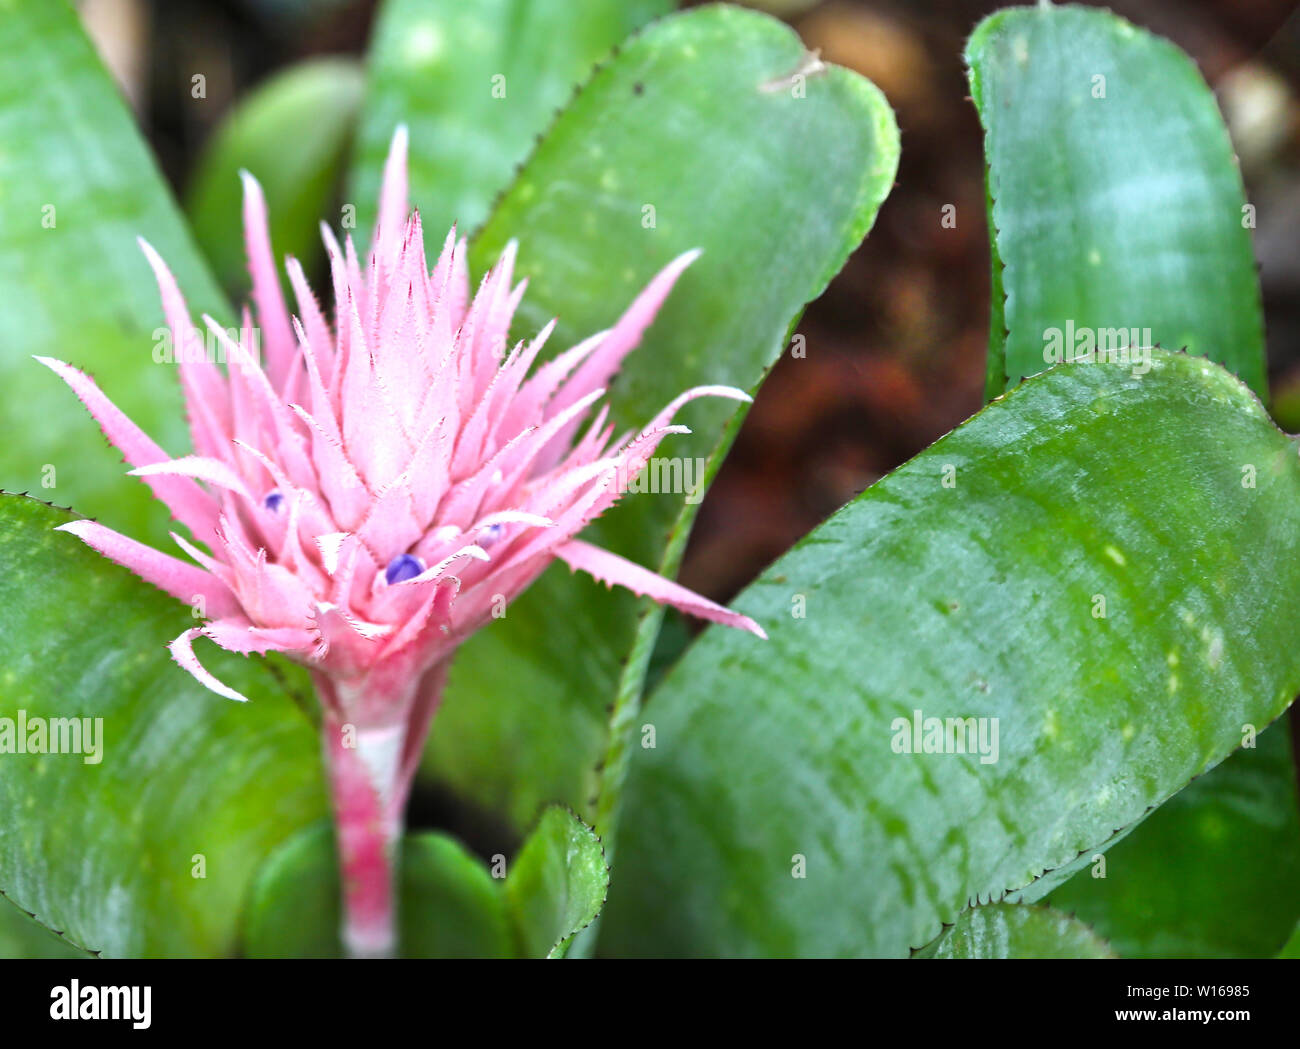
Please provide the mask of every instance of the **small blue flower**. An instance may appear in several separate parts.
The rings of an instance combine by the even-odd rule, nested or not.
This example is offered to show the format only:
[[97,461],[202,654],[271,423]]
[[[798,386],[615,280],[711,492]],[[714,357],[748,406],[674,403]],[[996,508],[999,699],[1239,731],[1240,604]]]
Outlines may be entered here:
[[396,584],[416,577],[424,571],[426,566],[419,558],[409,554],[401,554],[391,560],[385,571],[386,581],[390,584]]

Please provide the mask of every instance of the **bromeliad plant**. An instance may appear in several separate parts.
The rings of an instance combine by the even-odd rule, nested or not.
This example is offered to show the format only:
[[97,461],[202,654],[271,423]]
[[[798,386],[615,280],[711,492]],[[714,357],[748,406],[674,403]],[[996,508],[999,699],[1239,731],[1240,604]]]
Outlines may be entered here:
[[[1184,54],[1106,13],[1075,8],[1010,9],[982,23],[969,44],[972,93],[986,132],[994,293],[987,409],[845,507],[725,608],[672,583],[695,507],[680,496],[621,495],[659,446],[717,463],[741,421],[722,409],[756,388],[798,317],[869,229],[897,170],[898,132],[881,94],[859,76],[808,58],[793,33],[768,17],[719,5],[672,16],[655,0],[520,5],[387,0],[363,85],[338,61],[289,72],[244,104],[205,159],[188,206],[207,256],[228,275],[239,166],[267,177],[242,181],[253,307],[235,327],[68,9],[20,0],[0,13],[12,50],[0,59],[0,172],[15,215],[37,216],[0,243],[0,281],[15,312],[0,364],[11,391],[5,487],[44,487],[104,524],[26,497],[0,499],[0,717],[104,719],[102,764],[0,744],[0,888],[14,904],[10,950],[152,955],[518,954],[976,955],[1251,954],[1276,952],[1300,916],[1300,826],[1286,725],[1267,728],[1300,689],[1300,662],[1286,632],[1300,605],[1300,455],[1264,414],[1261,317],[1239,178],[1214,100]],[[447,834],[401,835],[405,797],[420,776],[525,840],[486,865]],[[1151,329],[1140,366],[1043,360],[1049,332]],[[30,356],[61,374],[188,538],[127,489]],[[319,216],[356,120],[344,226],[375,230],[367,247],[326,229],[319,249],[281,217]],[[662,603],[740,630],[709,629],[684,652],[662,627]],[[472,230],[426,260],[423,228]],[[286,131],[311,138],[291,161],[316,168],[282,174]],[[58,73],[30,82],[20,55],[37,53]],[[287,263],[288,308],[272,244],[301,252]],[[627,589],[583,586],[553,560]],[[332,294],[316,298],[305,273],[326,270]],[[50,124],[75,96],[88,119]],[[1199,896],[1199,885],[1232,900],[1231,917]],[[168,531],[193,563],[161,553]]]

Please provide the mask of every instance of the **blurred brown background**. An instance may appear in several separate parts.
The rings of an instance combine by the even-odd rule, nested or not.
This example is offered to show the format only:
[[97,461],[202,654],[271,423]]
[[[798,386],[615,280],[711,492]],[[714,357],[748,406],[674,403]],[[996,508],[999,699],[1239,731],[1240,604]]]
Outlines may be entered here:
[[[767,0],[750,4],[784,17],[828,60],[856,69],[879,84],[896,110],[904,144],[898,182],[871,235],[797,327],[806,340],[806,358],[783,358],[770,376],[701,513],[682,574],[685,584],[725,601],[780,553],[848,499],[978,410],[982,402],[989,287],[980,127],[968,96],[961,54],[966,37],[980,17],[1003,5],[984,0]],[[1274,410],[1284,427],[1300,431],[1300,6],[1293,0],[1115,0],[1106,7],[1177,42],[1191,54],[1217,92],[1239,152],[1249,197],[1257,206],[1256,250],[1263,282]],[[377,2],[366,0],[83,0],[82,14],[125,87],[169,177],[180,191],[201,145],[234,99],[282,66],[316,53],[362,53]],[[191,70],[208,70],[208,106],[187,105]],[[943,229],[937,217],[948,202],[957,206],[957,228]]]

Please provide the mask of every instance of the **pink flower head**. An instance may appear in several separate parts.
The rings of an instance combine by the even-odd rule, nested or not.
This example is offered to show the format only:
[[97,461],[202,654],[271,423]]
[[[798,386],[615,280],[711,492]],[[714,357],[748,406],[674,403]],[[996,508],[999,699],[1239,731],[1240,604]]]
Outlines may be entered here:
[[393,869],[402,810],[453,652],[529,584],[555,559],[700,617],[765,634],[757,624],[629,561],[574,537],[617,500],[666,436],[689,431],[671,421],[682,404],[704,395],[749,399],[729,386],[701,386],[679,395],[639,433],[615,439],[605,406],[588,422],[588,415],[696,252],[678,257],[653,278],[613,327],[534,367],[556,323],[505,353],[507,334],[526,282],[512,283],[515,246],[510,243],[471,299],[464,241],[449,233],[433,269],[427,266],[419,214],[407,217],[406,132],[399,128],[387,161],[372,251],[363,266],[349,237],[344,247],[323,227],[335,296],[334,324],[328,322],[294,258],[286,262],[298,315],[286,307],[273,259],[262,192],[253,177],[244,175],[244,220],[256,323],[247,309],[240,330],[229,333],[208,317],[210,355],[164,260],[140,241],[158,280],[187,407],[194,453],[173,460],[117,408],[85,373],[57,360],[38,358],[68,382],[130,465],[192,536],[171,535],[192,564],[83,519],[60,527],[199,611],[208,622],[182,632],[169,646],[176,661],[209,689],[236,700],[245,698],[204,670],[192,645],[201,636],[241,654],[280,651],[311,669],[321,703],[344,886],[344,939],[353,954],[390,954],[396,943]]
[[203,317],[227,367],[204,348],[170,270],[147,242],[140,243],[156,274],[179,368],[195,453],[173,459],[121,413],[83,372],[57,360],[38,358],[67,381],[140,477],[194,538],[171,534],[193,565],[84,519],[60,526],[158,587],[200,608],[210,621],[182,633],[169,645],[176,661],[215,693],[244,699],[204,670],[192,647],[201,635],[236,653],[279,651],[312,668],[340,719],[366,726],[405,722],[421,678],[534,580],[553,558],[697,616],[764,634],[755,622],[574,536],[616,500],[666,435],[689,431],[671,421],[681,405],[705,394],[748,400],[744,392],[725,386],[698,386],[677,397],[639,433],[614,440],[605,407],[580,431],[625,356],[634,348],[694,252],[679,256],[658,274],[612,327],[533,368],[556,323],[504,353],[509,326],[527,282],[512,283],[515,244],[510,243],[471,299],[464,242],[450,232],[432,269],[427,265],[419,214],[407,218],[406,133],[399,128],[387,161],[373,247],[363,266],[349,237],[344,248],[322,227],[333,278],[335,323],[328,323],[296,260],[286,261],[298,315],[290,315],[277,277],[260,186],[244,174],[244,221],[258,334],[246,309],[241,330],[231,333]]

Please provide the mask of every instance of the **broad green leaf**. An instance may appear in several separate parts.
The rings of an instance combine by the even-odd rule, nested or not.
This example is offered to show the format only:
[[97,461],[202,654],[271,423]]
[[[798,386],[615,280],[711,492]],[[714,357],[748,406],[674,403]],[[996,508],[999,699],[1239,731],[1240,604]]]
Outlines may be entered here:
[[1083,923],[1062,913],[1046,908],[1021,905],[993,904],[968,909],[935,941],[917,954],[918,958],[949,959],[1054,959],[1114,958],[1114,953],[1105,942]]
[[[484,865],[452,838],[436,833],[419,833],[404,838],[400,875],[399,918],[402,956],[410,958],[500,958],[513,956],[513,944],[503,893]],[[277,850],[257,877],[248,907],[243,951],[248,957],[335,958],[343,955],[340,940],[340,890],[333,829],[329,823],[304,831]]]
[[[268,662],[240,658],[208,646],[202,657],[213,672],[251,698],[248,704],[233,703],[209,692],[171,662],[164,645],[193,622],[188,609],[54,528],[73,515],[30,499],[0,495],[0,720],[0,887],[9,900],[76,944],[112,956],[222,956],[234,951],[238,913],[253,873],[277,843],[323,814],[325,800],[315,733]],[[35,753],[34,742],[61,727],[55,719],[82,719],[81,753]],[[71,723],[60,728],[65,749],[76,742]],[[14,752],[24,738],[29,752]]]
[[1000,278],[1006,302],[994,301],[988,396],[1047,367],[1044,357],[1047,332],[1138,328],[1163,347],[1214,357],[1262,394],[1265,378],[1260,297],[1240,176],[1222,117],[1194,63],[1175,46],[1103,10],[1046,4],[997,12],[979,25],[967,46],[972,94],[985,129],[995,278]]
[[363,76],[358,62],[338,56],[306,60],[272,77],[237,105],[204,149],[187,192],[185,204],[196,237],[217,277],[229,291],[245,298],[249,286],[241,212],[242,201],[241,168],[254,174],[264,189],[268,205],[271,241],[277,258],[293,255],[312,273],[324,255],[318,224],[324,220],[337,227],[340,216],[328,212],[334,201],[361,100]]
[[154,362],[155,332],[164,326],[155,282],[135,239],[143,235],[166,258],[194,309],[224,316],[227,311],[124,104],[65,0],[11,0],[0,5],[0,216],[0,301],[5,302],[6,320],[0,339],[0,383],[5,391],[2,428],[7,436],[0,457],[0,489],[34,491],[145,538],[149,534],[166,542],[167,514],[143,486],[125,479],[120,455],[107,447],[96,425],[58,378],[30,358],[34,353],[65,359],[93,373],[110,397],[169,451],[181,455],[189,443],[174,366]]
[[505,886],[508,905],[525,957],[563,957],[575,935],[594,921],[603,906],[609,883],[609,872],[599,838],[586,824],[559,805],[545,809],[538,824],[512,864]]
[[1208,775],[1195,781],[1168,801],[1127,838],[1106,852],[1103,865],[1092,862],[1050,895],[1051,904],[1088,922],[1124,957],[1263,957],[1275,953],[1300,915],[1300,826],[1287,727],[1283,721],[1261,734],[1254,749],[1242,749]]
[[[500,202],[473,248],[472,261],[481,271],[513,236],[519,239],[519,270],[530,278],[518,330],[534,331],[555,315],[561,320],[550,344],[558,350],[610,325],[656,271],[679,253],[699,246],[705,253],[683,276],[641,346],[629,357],[610,394],[619,427],[640,427],[683,389],[701,383],[725,383],[752,390],[778,355],[802,306],[817,296],[865,235],[894,179],[899,137],[890,109],[875,86],[836,66],[784,88],[772,82],[799,69],[807,56],[793,31],[765,15],[728,7],[706,7],[663,19],[630,40],[590,81],[558,119]],[[605,747],[607,712],[636,633],[638,600],[556,567],[458,654],[434,729],[428,767],[459,790],[526,828],[549,800],[563,801],[589,820],[595,808],[596,765]],[[702,490],[687,492],[632,495],[590,530],[589,538],[649,567],[661,565],[670,531],[690,519]],[[666,441],[658,455],[691,467],[690,482],[698,486],[703,465],[728,445],[718,438],[735,402],[698,401],[679,416],[695,433]]]
[[386,0],[377,22],[368,55],[368,84],[350,193],[364,236],[373,226],[383,165],[395,127],[405,122],[410,130],[410,183],[413,203],[420,208],[426,232],[438,238],[455,222],[466,234],[482,226],[492,204],[578,84],[634,29],[671,9],[672,0],[500,0]]
[[7,900],[0,897],[0,959],[57,958],[61,959],[86,958],[92,956],[56,933],[38,924],[35,919]]
[[[656,729],[656,746],[635,752],[602,946],[622,954],[901,955],[932,940],[971,901],[996,900],[1093,851],[1241,745],[1244,725],[1263,727],[1282,712],[1300,687],[1300,661],[1287,633],[1300,607],[1300,456],[1244,385],[1204,359],[1157,351],[1146,375],[1103,363],[1066,365],[1021,386],[866,492],[800,543],[734,603],[770,631],[769,642],[710,628],[661,682],[643,715]],[[904,753],[916,711],[924,718],[974,718],[986,736],[977,753]]]
[[[968,50],[973,94],[986,129],[994,278],[988,395],[1043,367],[1044,333],[1048,328],[1142,326],[1167,346],[1188,345],[1237,372],[1262,395],[1266,389],[1258,287],[1235,158],[1214,100],[1189,59],[1175,47],[1103,12],[1073,7],[999,12],[977,28]],[[1081,911],[1126,954],[1254,954],[1276,948],[1279,917],[1288,924],[1300,911],[1300,837],[1288,726],[1281,725],[1258,757],[1247,751],[1195,783],[1112,852],[1109,880],[1093,882],[1089,865],[1056,900],[1081,901]],[[1233,897],[1232,920],[1209,901],[1221,894]]]

